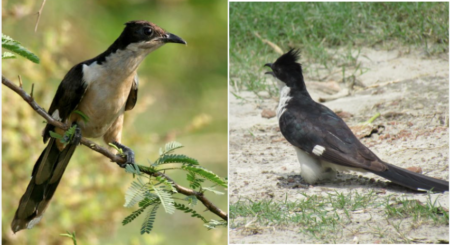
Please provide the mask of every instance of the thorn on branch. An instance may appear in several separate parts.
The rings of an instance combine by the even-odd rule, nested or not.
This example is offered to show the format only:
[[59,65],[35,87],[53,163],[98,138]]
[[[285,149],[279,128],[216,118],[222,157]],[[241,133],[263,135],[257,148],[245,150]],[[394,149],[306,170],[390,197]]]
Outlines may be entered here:
[[18,75],[19,83],[19,87],[22,88],[23,88],[23,86],[22,79],[20,75]]
[[33,101],[34,99],[33,95],[34,89],[34,82],[32,85],[30,96]]

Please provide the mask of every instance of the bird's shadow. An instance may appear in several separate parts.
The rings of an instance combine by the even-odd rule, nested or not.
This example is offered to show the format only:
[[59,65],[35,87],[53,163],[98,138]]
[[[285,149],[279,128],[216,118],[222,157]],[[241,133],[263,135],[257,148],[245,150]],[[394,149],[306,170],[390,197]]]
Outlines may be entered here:
[[359,188],[372,188],[380,190],[380,191],[387,190],[395,192],[410,193],[422,193],[424,192],[415,191],[399,185],[389,181],[379,180],[372,178],[352,173],[348,173],[338,172],[336,178],[330,180],[326,180],[320,181],[313,185],[307,184],[299,174],[295,175],[281,175],[276,179],[278,180],[277,185],[279,188],[290,189],[308,189],[311,187],[318,187],[334,189],[338,188],[342,189]]

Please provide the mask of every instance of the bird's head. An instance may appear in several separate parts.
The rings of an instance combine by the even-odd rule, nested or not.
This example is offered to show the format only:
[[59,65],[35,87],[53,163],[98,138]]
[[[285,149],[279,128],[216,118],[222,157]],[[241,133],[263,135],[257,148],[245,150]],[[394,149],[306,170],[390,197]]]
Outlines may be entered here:
[[273,63],[266,63],[264,66],[270,67],[272,70],[265,73],[272,75],[280,81],[287,85],[289,87],[300,87],[298,86],[304,87],[304,83],[303,78],[301,65],[297,61],[299,57],[299,50],[292,49],[281,56]]
[[166,31],[155,24],[147,21],[130,21],[125,24],[126,26],[122,33],[118,39],[119,48],[123,49],[130,45],[136,46],[136,48],[150,51],[158,48],[167,43],[171,43],[188,44],[183,39],[173,34]]

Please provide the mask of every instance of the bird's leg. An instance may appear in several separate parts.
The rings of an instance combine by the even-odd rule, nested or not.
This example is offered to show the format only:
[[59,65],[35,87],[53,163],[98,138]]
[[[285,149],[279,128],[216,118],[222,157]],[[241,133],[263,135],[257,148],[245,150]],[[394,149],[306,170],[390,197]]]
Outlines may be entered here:
[[71,144],[78,145],[79,145],[82,137],[81,130],[79,126],[77,124],[75,130],[75,131],[73,135],[71,140]]
[[[115,142],[110,143],[114,145],[118,148],[121,149],[126,158],[126,163],[121,163],[115,162],[122,168],[126,168],[124,167],[128,164],[134,164],[135,160],[135,155],[133,151],[129,148],[115,141]],[[119,155],[121,156],[121,154],[116,154]]]

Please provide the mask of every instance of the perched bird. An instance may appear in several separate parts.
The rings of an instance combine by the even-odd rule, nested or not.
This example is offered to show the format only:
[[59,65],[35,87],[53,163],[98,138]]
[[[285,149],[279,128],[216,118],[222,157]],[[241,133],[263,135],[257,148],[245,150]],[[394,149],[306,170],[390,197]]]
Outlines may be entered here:
[[48,112],[52,117],[69,125],[76,125],[75,132],[66,144],[50,136],[50,130],[64,136],[64,131],[47,123],[43,133],[44,143],[49,142],[34,166],[31,179],[26,191],[20,200],[19,206],[11,225],[13,232],[32,227],[39,222],[60,181],[63,174],[82,136],[90,138],[102,137],[106,143],[113,143],[126,154],[127,164],[118,164],[123,167],[129,163],[134,163],[134,154],[132,150],[120,144],[125,111],[133,109],[137,100],[138,86],[137,68],[146,56],[160,47],[167,43],[174,43],[187,44],[182,38],[168,32],[148,21],[130,21],[125,24],[126,26],[121,34],[107,50],[96,57],[75,65],[64,77],[57,90]]
[[382,161],[370,150],[358,140],[343,120],[327,107],[312,100],[306,88],[302,73],[302,67],[297,61],[299,57],[298,50],[292,49],[277,59],[275,63],[268,63],[264,65],[271,68],[273,72],[265,72],[277,78],[280,89],[280,100],[276,111],[280,129],[283,135],[296,151],[301,167],[301,175],[307,183],[313,184],[320,180],[333,178],[337,170],[350,170],[364,172],[371,172],[398,184],[414,190],[432,190],[436,192],[444,192],[449,190],[449,182],[410,171]]

